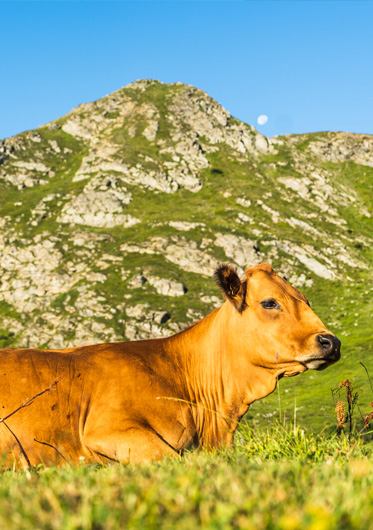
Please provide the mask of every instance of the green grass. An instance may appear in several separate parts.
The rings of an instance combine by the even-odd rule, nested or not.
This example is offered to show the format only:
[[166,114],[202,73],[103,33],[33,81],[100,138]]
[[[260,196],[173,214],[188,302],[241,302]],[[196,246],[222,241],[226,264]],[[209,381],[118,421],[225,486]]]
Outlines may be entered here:
[[346,436],[310,434],[291,424],[278,425],[267,431],[255,432],[243,426],[238,434],[235,448],[219,451],[189,451],[180,461],[166,459],[156,464],[129,466],[120,465],[67,467],[62,469],[41,467],[27,472],[5,471],[0,476],[0,527],[9,530],[48,529],[80,530],[139,529],[189,529],[324,530],[369,530],[373,528],[373,446],[358,439],[350,443]]
[[11,345],[15,338],[15,334],[14,333],[7,330],[1,329],[0,330],[0,348],[2,348]]

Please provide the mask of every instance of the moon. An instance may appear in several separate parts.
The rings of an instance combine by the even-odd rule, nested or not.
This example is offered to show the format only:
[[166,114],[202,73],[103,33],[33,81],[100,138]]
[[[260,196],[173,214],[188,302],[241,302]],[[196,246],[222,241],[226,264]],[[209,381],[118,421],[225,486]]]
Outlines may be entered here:
[[266,115],[259,115],[257,119],[257,123],[260,125],[265,125],[268,121],[268,116]]

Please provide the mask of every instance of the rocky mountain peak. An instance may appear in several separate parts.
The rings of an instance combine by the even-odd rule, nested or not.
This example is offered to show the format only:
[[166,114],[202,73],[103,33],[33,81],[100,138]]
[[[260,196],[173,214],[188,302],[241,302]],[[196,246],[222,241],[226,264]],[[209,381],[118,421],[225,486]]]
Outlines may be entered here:
[[51,123],[0,142],[0,183],[2,193],[0,207],[0,313],[3,345],[12,345],[59,348],[92,342],[143,338],[171,334],[215,308],[221,301],[211,277],[218,263],[229,261],[240,271],[261,261],[269,261],[297,287],[325,294],[343,284],[351,293],[368,278],[371,241],[370,189],[373,175],[373,136],[334,132],[266,138],[249,125],[239,121],[204,91],[181,83],[164,84],[154,80],[138,80],[97,101],[81,105]]

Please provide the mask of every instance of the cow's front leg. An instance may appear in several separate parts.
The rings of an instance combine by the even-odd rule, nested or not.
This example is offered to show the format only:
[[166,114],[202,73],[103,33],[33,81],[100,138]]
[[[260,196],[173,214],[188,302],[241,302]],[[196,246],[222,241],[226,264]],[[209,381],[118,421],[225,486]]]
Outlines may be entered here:
[[140,426],[138,427],[132,427],[125,430],[110,433],[102,432],[88,433],[84,437],[83,444],[90,452],[95,454],[102,459],[134,464],[144,462],[150,462],[158,460],[167,455],[180,457],[180,454],[159,435],[150,428]]

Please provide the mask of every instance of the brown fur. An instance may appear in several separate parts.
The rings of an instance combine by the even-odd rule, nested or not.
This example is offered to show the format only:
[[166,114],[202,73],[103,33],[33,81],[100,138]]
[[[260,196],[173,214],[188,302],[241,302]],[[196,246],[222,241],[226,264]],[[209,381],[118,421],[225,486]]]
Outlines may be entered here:
[[[44,351],[32,349],[5,349],[0,351],[1,382],[0,387],[0,416],[4,418],[31,397],[39,393],[56,380],[60,380],[51,391],[44,394],[0,424],[0,457],[4,454],[3,466],[19,465],[56,464],[84,462],[140,462],[158,459],[165,455],[180,455],[186,447],[194,444],[215,447],[230,445],[238,422],[251,403],[274,391],[278,378],[304,373],[309,358],[318,360],[323,357],[316,339],[318,334],[331,334],[307,304],[304,296],[278,276],[269,265],[262,264],[246,270],[242,283],[232,267],[221,267],[216,274],[217,280],[228,301],[194,326],[169,338],[87,346],[60,351]],[[264,310],[259,302],[269,298],[275,298],[282,308],[277,311]]]

